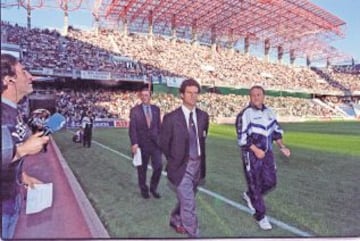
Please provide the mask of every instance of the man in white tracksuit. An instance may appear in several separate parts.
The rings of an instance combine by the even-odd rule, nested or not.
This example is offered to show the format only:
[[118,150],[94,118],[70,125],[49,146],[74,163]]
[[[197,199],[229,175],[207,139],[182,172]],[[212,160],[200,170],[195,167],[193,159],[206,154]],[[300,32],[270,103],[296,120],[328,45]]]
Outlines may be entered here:
[[240,146],[242,153],[243,166],[248,187],[247,191],[243,193],[243,197],[247,202],[248,207],[254,212],[254,217],[257,221],[261,229],[270,230],[272,227],[265,214],[266,209],[263,197],[265,194],[276,186],[276,166],[272,149],[272,143],[275,141],[284,155],[290,157],[290,150],[286,148],[282,141],[282,131],[273,112],[264,105],[265,93],[264,89],[260,86],[253,86],[250,90],[250,104],[242,110],[238,115],[236,121],[236,128],[238,140],[238,145]]

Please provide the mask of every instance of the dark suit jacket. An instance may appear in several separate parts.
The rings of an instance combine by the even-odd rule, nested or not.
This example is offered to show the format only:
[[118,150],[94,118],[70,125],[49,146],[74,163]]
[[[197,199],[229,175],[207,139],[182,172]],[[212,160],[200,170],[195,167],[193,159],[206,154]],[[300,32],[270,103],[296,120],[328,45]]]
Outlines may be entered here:
[[[160,146],[167,160],[167,176],[171,183],[177,186],[179,185],[185,173],[187,164],[189,157],[189,136],[184,113],[180,107],[164,116],[163,122],[161,127],[160,140]],[[197,108],[196,110],[198,134],[201,151],[201,178],[205,178],[206,170],[206,161],[205,141],[207,136],[209,123],[209,117],[207,113]]]
[[156,106],[151,104],[152,120],[150,127],[150,129],[147,125],[146,119],[142,104],[139,104],[132,108],[130,112],[129,134],[131,145],[138,144],[142,151],[150,151],[154,148],[158,148],[160,146],[158,145],[160,130],[160,108]]

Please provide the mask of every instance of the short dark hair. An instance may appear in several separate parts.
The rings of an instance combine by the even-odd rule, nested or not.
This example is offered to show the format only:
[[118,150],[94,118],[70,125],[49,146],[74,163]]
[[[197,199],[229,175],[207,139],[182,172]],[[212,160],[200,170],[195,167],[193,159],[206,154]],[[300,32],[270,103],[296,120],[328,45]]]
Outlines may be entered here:
[[149,88],[148,85],[144,85],[139,89],[139,93],[143,91],[149,91],[149,92],[151,96],[152,92]]
[[198,89],[198,93],[200,93],[201,89],[200,84],[195,80],[191,78],[184,80],[181,85],[179,91],[180,93],[184,94],[185,92],[186,87],[191,86],[196,86]]
[[12,77],[16,76],[16,74],[15,65],[19,62],[17,58],[12,55],[8,54],[1,54],[1,84],[0,82],[1,92],[7,88],[7,86],[5,85],[3,85],[3,81],[6,76],[10,76]]
[[249,91],[249,96],[251,94],[252,90],[256,89],[260,89],[263,93],[265,96],[265,90],[262,86],[258,85],[255,85],[251,87]]

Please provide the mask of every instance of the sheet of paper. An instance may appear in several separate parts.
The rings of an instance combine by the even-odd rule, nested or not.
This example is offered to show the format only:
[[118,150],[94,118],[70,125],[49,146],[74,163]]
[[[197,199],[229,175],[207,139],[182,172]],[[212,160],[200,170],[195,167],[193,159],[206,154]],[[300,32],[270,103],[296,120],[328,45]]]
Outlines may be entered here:
[[137,152],[135,154],[133,158],[133,164],[134,166],[138,166],[142,165],[141,151],[140,148],[137,148]]
[[45,184],[35,184],[34,188],[28,188],[27,191],[26,213],[26,214],[30,214],[37,213],[47,208],[52,206],[53,198],[53,183],[49,183]]

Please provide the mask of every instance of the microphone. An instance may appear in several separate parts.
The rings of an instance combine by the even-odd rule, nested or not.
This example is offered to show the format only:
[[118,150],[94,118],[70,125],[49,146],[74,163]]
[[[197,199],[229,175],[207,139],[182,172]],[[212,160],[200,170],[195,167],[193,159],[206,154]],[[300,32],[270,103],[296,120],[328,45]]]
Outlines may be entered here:
[[48,135],[58,131],[65,125],[66,121],[65,117],[62,115],[58,113],[56,113],[52,115],[47,119],[45,120],[43,128],[44,134],[42,135]]

